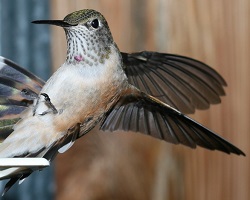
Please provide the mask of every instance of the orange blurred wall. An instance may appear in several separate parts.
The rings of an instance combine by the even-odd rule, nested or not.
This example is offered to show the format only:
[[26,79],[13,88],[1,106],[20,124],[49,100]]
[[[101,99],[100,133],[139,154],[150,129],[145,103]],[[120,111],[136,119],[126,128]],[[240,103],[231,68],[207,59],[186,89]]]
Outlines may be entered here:
[[[57,189],[57,200],[70,199],[82,199],[151,199],[220,200],[246,200],[250,199],[250,162],[249,158],[250,148],[249,144],[250,138],[250,66],[250,2],[246,0],[222,0],[218,1],[204,0],[177,0],[157,0],[153,1],[147,0],[98,0],[53,0],[51,4],[52,18],[60,19],[70,12],[86,8],[92,8],[98,10],[106,17],[116,42],[121,50],[130,52],[145,50],[151,50],[179,54],[192,57],[202,61],[213,67],[226,79],[228,86],[226,90],[227,96],[222,98],[222,105],[211,106],[210,111],[199,111],[192,117],[224,137],[243,150],[247,155],[246,157],[231,155],[205,150],[200,148],[193,150],[179,145],[175,146],[140,134],[130,133],[112,133],[108,134],[96,131],[88,134],[79,140],[68,152],[58,156],[56,161]],[[53,26],[53,42],[52,46],[54,70],[64,62],[66,47],[64,32],[59,28]]]

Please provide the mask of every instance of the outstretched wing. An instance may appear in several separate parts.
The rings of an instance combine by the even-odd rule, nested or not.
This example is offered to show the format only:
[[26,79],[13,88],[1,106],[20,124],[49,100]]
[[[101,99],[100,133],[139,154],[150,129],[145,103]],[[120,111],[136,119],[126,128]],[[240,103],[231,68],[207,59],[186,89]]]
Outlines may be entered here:
[[111,109],[104,120],[101,125],[101,130],[106,130],[110,131],[121,130],[139,132],[159,138],[171,143],[178,144],[182,144],[194,148],[198,145],[211,150],[219,150],[228,153],[234,153],[240,155],[245,155],[242,151],[222,138],[200,124],[173,108],[154,98],[143,93],[138,92],[138,94],[126,96],[121,99],[113,109]]
[[142,91],[155,97],[156,97],[165,103],[179,110],[184,113],[194,113],[195,109],[208,109],[210,104],[215,104],[220,103],[220,96],[225,95],[223,86],[227,86],[225,80],[213,69],[207,65],[199,61],[186,57],[177,55],[143,51],[145,52],[134,53],[130,54],[122,53],[122,56],[124,64],[124,69],[128,77],[130,83],[138,88]]
[[43,86],[45,82],[33,74],[24,69],[13,62],[5,58],[0,57],[0,143],[4,139],[13,131],[12,128],[14,124],[18,121],[20,117],[20,113],[24,110],[31,104],[32,104],[34,99],[40,91]]

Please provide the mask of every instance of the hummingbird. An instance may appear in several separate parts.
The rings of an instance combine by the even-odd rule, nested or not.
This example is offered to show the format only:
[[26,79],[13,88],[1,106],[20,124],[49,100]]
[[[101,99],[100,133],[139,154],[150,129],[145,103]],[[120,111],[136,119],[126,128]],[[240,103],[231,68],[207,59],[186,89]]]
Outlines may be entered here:
[[[183,56],[172,54],[145,51],[133,53],[125,53],[121,52],[114,41],[107,22],[102,14],[92,9],[84,9],[67,15],[63,20],[44,20],[32,21],[36,24],[46,24],[55,25],[63,28],[66,34],[67,48],[66,60],[52,76],[46,82],[8,59],[1,57],[0,65],[0,158],[29,157],[40,157],[52,161],[58,153],[62,153],[69,149],[77,139],[83,136],[98,125],[102,131],[115,131],[120,130],[144,133],[174,144],[182,144],[192,148],[198,146],[212,150],[218,150],[230,154],[245,155],[244,152],[215,133],[186,115],[193,112],[197,109],[207,109],[212,104],[220,103],[221,96],[225,95],[224,89],[226,82],[216,71],[207,65],[197,60]],[[11,179],[5,186],[5,192],[18,181],[22,181],[34,171],[28,168],[19,168],[11,171],[0,178],[1,179]]]

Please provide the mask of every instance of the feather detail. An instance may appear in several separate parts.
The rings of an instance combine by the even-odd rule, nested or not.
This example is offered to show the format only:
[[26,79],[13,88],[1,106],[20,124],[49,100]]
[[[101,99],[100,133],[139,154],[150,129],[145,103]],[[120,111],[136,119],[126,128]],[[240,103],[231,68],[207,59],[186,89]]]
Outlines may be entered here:
[[242,151],[207,128],[170,106],[151,96],[139,91],[132,94],[124,96],[121,99],[114,108],[109,111],[106,116],[101,125],[101,130],[114,131],[118,130],[133,131],[147,134],[174,144],[182,144],[195,149],[197,145],[211,150],[219,150],[226,153],[234,153],[238,155],[245,155]]
[[124,69],[128,77],[129,82],[144,92],[158,98],[165,103],[179,110],[184,113],[194,113],[195,109],[208,109],[210,104],[215,104],[220,103],[220,96],[226,95],[225,94],[223,87],[226,86],[225,80],[213,69],[207,65],[199,61],[186,57],[177,55],[143,51],[145,52],[134,53],[130,54],[122,53],[122,56],[124,64]]
[[43,86],[45,82],[33,74],[29,72],[15,63],[5,58],[0,57],[0,141],[2,141],[13,131],[13,127],[17,122],[20,118],[20,114],[29,106],[33,103],[33,101],[37,96]]

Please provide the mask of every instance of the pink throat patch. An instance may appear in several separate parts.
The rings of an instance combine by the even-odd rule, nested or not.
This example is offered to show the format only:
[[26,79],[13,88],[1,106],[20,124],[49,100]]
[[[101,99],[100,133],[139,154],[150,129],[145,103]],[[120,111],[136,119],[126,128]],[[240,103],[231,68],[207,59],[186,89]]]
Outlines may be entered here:
[[76,55],[78,56],[74,56],[74,59],[79,62],[83,60],[84,60],[82,55]]

